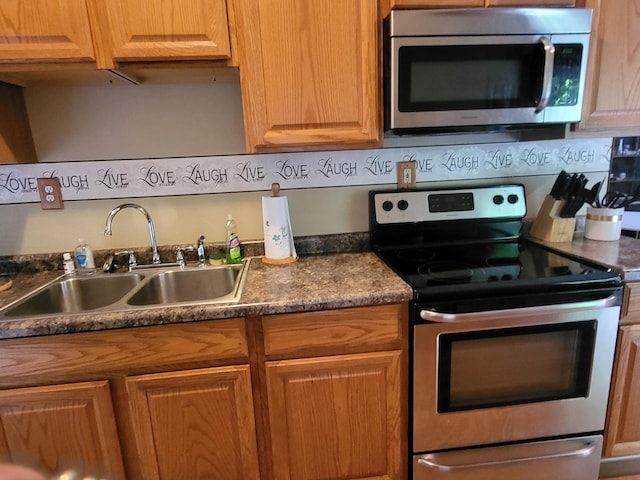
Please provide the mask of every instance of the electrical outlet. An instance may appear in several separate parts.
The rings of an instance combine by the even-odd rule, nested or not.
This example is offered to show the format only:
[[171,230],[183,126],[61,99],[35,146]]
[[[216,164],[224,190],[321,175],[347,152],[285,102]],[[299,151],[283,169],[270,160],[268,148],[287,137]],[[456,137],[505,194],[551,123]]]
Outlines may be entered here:
[[397,184],[399,189],[415,188],[416,184],[416,161],[401,161],[397,163]]
[[63,207],[61,188],[58,177],[46,177],[37,179],[39,195],[42,209],[62,209]]

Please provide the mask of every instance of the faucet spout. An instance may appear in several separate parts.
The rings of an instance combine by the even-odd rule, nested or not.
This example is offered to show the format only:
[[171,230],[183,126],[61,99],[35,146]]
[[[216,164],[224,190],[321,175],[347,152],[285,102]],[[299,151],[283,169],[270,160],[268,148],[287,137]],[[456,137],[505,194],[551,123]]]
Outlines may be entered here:
[[128,203],[126,204],[122,204],[112,209],[107,218],[105,226],[104,235],[108,237],[112,235],[111,225],[113,220],[117,213],[126,208],[132,208],[137,210],[143,214],[147,219],[152,251],[152,264],[160,264],[160,259],[159,254],[157,249],[157,245],[153,221],[148,211],[143,207],[137,204]]

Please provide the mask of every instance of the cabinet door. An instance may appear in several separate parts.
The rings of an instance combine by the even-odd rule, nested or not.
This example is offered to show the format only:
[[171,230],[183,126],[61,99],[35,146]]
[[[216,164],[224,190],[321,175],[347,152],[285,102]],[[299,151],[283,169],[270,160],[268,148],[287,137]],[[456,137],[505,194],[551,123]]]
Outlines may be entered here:
[[0,63],[34,61],[92,61],[95,57],[85,0],[3,0],[0,4]]
[[0,459],[34,466],[52,473],[70,469],[78,471],[81,475],[93,476],[104,475],[114,479],[125,479],[108,382],[107,381],[13,389],[0,391]]
[[401,375],[401,351],[382,352],[266,362],[268,397],[274,480],[292,479],[301,480],[324,479],[401,479],[407,477],[403,465],[408,461],[405,444],[406,431],[402,422],[406,397],[403,393]]
[[588,75],[582,119],[577,128],[584,130],[632,130],[636,132],[640,126],[640,57],[638,53],[640,45],[640,32],[638,28],[640,21],[640,11],[637,0],[618,0],[614,1],[594,0],[586,0],[585,7],[593,9],[593,23],[589,54]]
[[98,68],[112,68],[119,61],[226,59],[230,57],[230,47],[226,0],[87,0],[95,29],[99,32],[96,36],[96,45],[99,55]]
[[640,454],[640,404],[638,400],[640,396],[640,325],[621,327],[618,348],[607,422],[604,455],[609,457]]
[[380,72],[378,57],[382,24],[378,21],[377,0],[235,0],[235,16],[237,23],[240,73],[247,146],[248,151],[277,150],[328,149],[332,147],[353,148],[379,146],[381,139],[381,105]]
[[127,377],[126,384],[134,433],[143,480],[166,479],[196,479],[255,480],[259,479],[255,427],[249,365],[242,365]]

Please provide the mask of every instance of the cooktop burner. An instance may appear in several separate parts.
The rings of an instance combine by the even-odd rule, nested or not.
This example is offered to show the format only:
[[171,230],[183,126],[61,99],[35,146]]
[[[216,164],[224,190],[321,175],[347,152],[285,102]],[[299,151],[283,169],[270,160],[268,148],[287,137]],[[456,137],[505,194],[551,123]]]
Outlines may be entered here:
[[418,248],[414,256],[409,249],[377,251],[378,256],[393,269],[413,288],[417,296],[434,296],[446,293],[477,292],[501,289],[503,294],[506,289],[521,288],[554,284],[559,285],[611,277],[611,273],[600,268],[565,257],[529,242],[520,241],[501,244],[492,244],[448,246],[434,247],[428,250]]
[[526,213],[524,188],[520,185],[501,185],[466,189],[390,191],[370,192],[370,233],[372,250],[413,288],[415,300],[459,298],[463,295],[476,298],[526,292],[571,289],[578,285],[599,284],[620,281],[618,274],[603,267],[567,257],[521,238],[522,220]]

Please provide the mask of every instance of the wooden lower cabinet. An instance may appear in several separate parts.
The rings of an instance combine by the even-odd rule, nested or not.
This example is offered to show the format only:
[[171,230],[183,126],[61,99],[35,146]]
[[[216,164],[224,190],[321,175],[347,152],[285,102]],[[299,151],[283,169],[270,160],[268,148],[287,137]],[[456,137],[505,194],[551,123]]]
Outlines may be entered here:
[[605,439],[604,456],[613,457],[640,454],[640,324],[621,327],[619,337],[615,369],[611,392]]
[[403,434],[401,396],[401,351],[380,352],[267,362],[266,370],[271,441],[275,480],[294,479],[298,480],[335,479],[400,479],[403,471]]
[[249,365],[234,366],[145,375],[130,377],[125,380],[131,417],[142,477],[146,480],[163,479],[202,479],[259,480],[258,458]]
[[120,480],[125,478],[114,414],[108,382],[100,381],[49,386],[20,388],[0,391],[0,462],[11,462],[30,466],[49,474],[60,473],[72,468],[80,475],[102,475],[115,480]]
[[407,480],[407,304],[398,304],[198,322],[103,331],[0,340],[0,460],[34,466],[52,475],[73,467],[88,476],[103,475],[112,480]]

